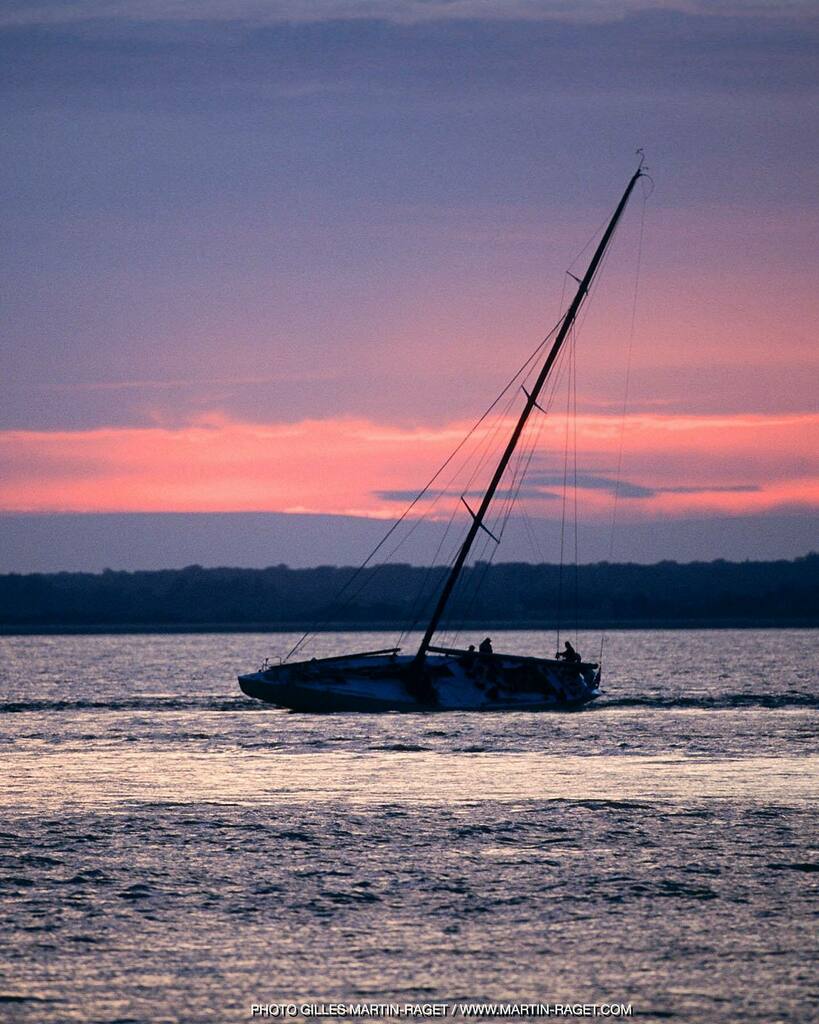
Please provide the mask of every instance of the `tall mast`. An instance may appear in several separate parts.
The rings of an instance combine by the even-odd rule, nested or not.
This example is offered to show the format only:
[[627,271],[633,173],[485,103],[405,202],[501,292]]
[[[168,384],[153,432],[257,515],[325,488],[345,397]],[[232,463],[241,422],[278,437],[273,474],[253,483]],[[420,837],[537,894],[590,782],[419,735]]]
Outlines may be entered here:
[[596,272],[636,182],[643,175],[641,159],[640,165],[630,180],[590,262],[585,274],[579,284],[576,294],[561,323],[558,333],[519,418],[495,471],[477,512],[473,513],[473,521],[447,579],[421,643],[415,659],[416,663],[422,662],[429,647],[456,583],[504,473],[517,445],[526,423],[534,407],[567,335],[588,292]]

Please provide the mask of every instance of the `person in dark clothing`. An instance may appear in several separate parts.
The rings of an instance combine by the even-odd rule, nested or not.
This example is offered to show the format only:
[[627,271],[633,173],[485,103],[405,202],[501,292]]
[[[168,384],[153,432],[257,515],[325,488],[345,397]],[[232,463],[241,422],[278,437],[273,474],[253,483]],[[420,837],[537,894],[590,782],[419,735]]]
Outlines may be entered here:
[[556,657],[558,659],[562,659],[569,663],[578,663],[582,660],[580,655],[573,647],[569,641],[565,641],[564,650],[557,652]]
[[479,644],[479,652],[482,654],[492,654],[493,650],[491,638],[487,637]]

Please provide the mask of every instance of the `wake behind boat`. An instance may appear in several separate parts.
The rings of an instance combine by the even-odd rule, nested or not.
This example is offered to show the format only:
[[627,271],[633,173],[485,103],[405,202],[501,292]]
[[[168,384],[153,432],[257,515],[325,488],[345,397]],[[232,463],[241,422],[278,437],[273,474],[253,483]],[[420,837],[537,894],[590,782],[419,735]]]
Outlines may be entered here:
[[[495,653],[486,639],[480,650],[433,646],[433,640],[479,533],[483,531],[497,544],[499,540],[484,521],[533,411],[546,412],[538,401],[586,297],[634,187],[644,174],[642,158],[621,198],[582,278],[576,278],[578,288],[568,309],[543,344],[555,337],[530,391],[520,385],[526,401],[477,509],[473,510],[462,493],[461,499],[473,521],[450,567],[416,654],[402,654],[399,647],[304,661],[289,661],[304,640],[304,636],[283,663],[238,677],[241,689],[246,695],[292,710],[308,712],[480,711],[519,711],[572,710],[587,704],[600,694],[600,666],[581,660],[570,645],[553,659],[522,656],[514,653]],[[531,450],[512,476],[518,490],[531,457]]]

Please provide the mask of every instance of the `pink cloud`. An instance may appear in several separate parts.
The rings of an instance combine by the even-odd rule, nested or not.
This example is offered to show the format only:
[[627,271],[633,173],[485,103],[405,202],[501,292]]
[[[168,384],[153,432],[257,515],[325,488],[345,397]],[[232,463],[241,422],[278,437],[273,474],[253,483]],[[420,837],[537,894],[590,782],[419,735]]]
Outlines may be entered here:
[[[359,418],[339,418],[288,423],[246,423],[215,414],[181,427],[104,428],[76,431],[0,431],[0,509],[7,511],[303,511],[393,517],[401,506],[376,493],[419,489],[462,438],[469,425],[458,421],[439,427],[404,428]],[[819,468],[817,464],[819,414],[701,416],[638,414],[625,420],[623,476],[631,486],[621,491],[621,514],[637,518],[713,512],[760,512],[819,503]],[[577,418],[578,467],[581,475],[611,478],[617,463],[622,421],[617,416],[584,415]],[[538,465],[562,474],[565,420],[557,414],[539,422]],[[611,489],[583,485],[580,511],[592,516],[607,514],[611,506]],[[489,430],[496,428],[501,439],[511,423],[496,423],[474,436],[477,447],[489,447]],[[481,474],[470,487],[481,486]]]

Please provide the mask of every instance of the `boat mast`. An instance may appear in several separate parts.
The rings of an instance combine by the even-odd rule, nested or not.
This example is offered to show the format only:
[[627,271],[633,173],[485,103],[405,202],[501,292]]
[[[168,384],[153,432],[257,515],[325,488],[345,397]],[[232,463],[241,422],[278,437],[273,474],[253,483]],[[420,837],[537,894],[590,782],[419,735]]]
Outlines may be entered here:
[[588,292],[593,279],[637,180],[643,175],[641,158],[640,164],[630,180],[591,260],[585,274],[579,284],[577,292],[562,321],[558,333],[519,418],[500,460],[477,512],[473,513],[473,521],[444,586],[415,658],[415,664],[422,663],[478,532],[483,526],[483,521],[524,428],[580,308]]

